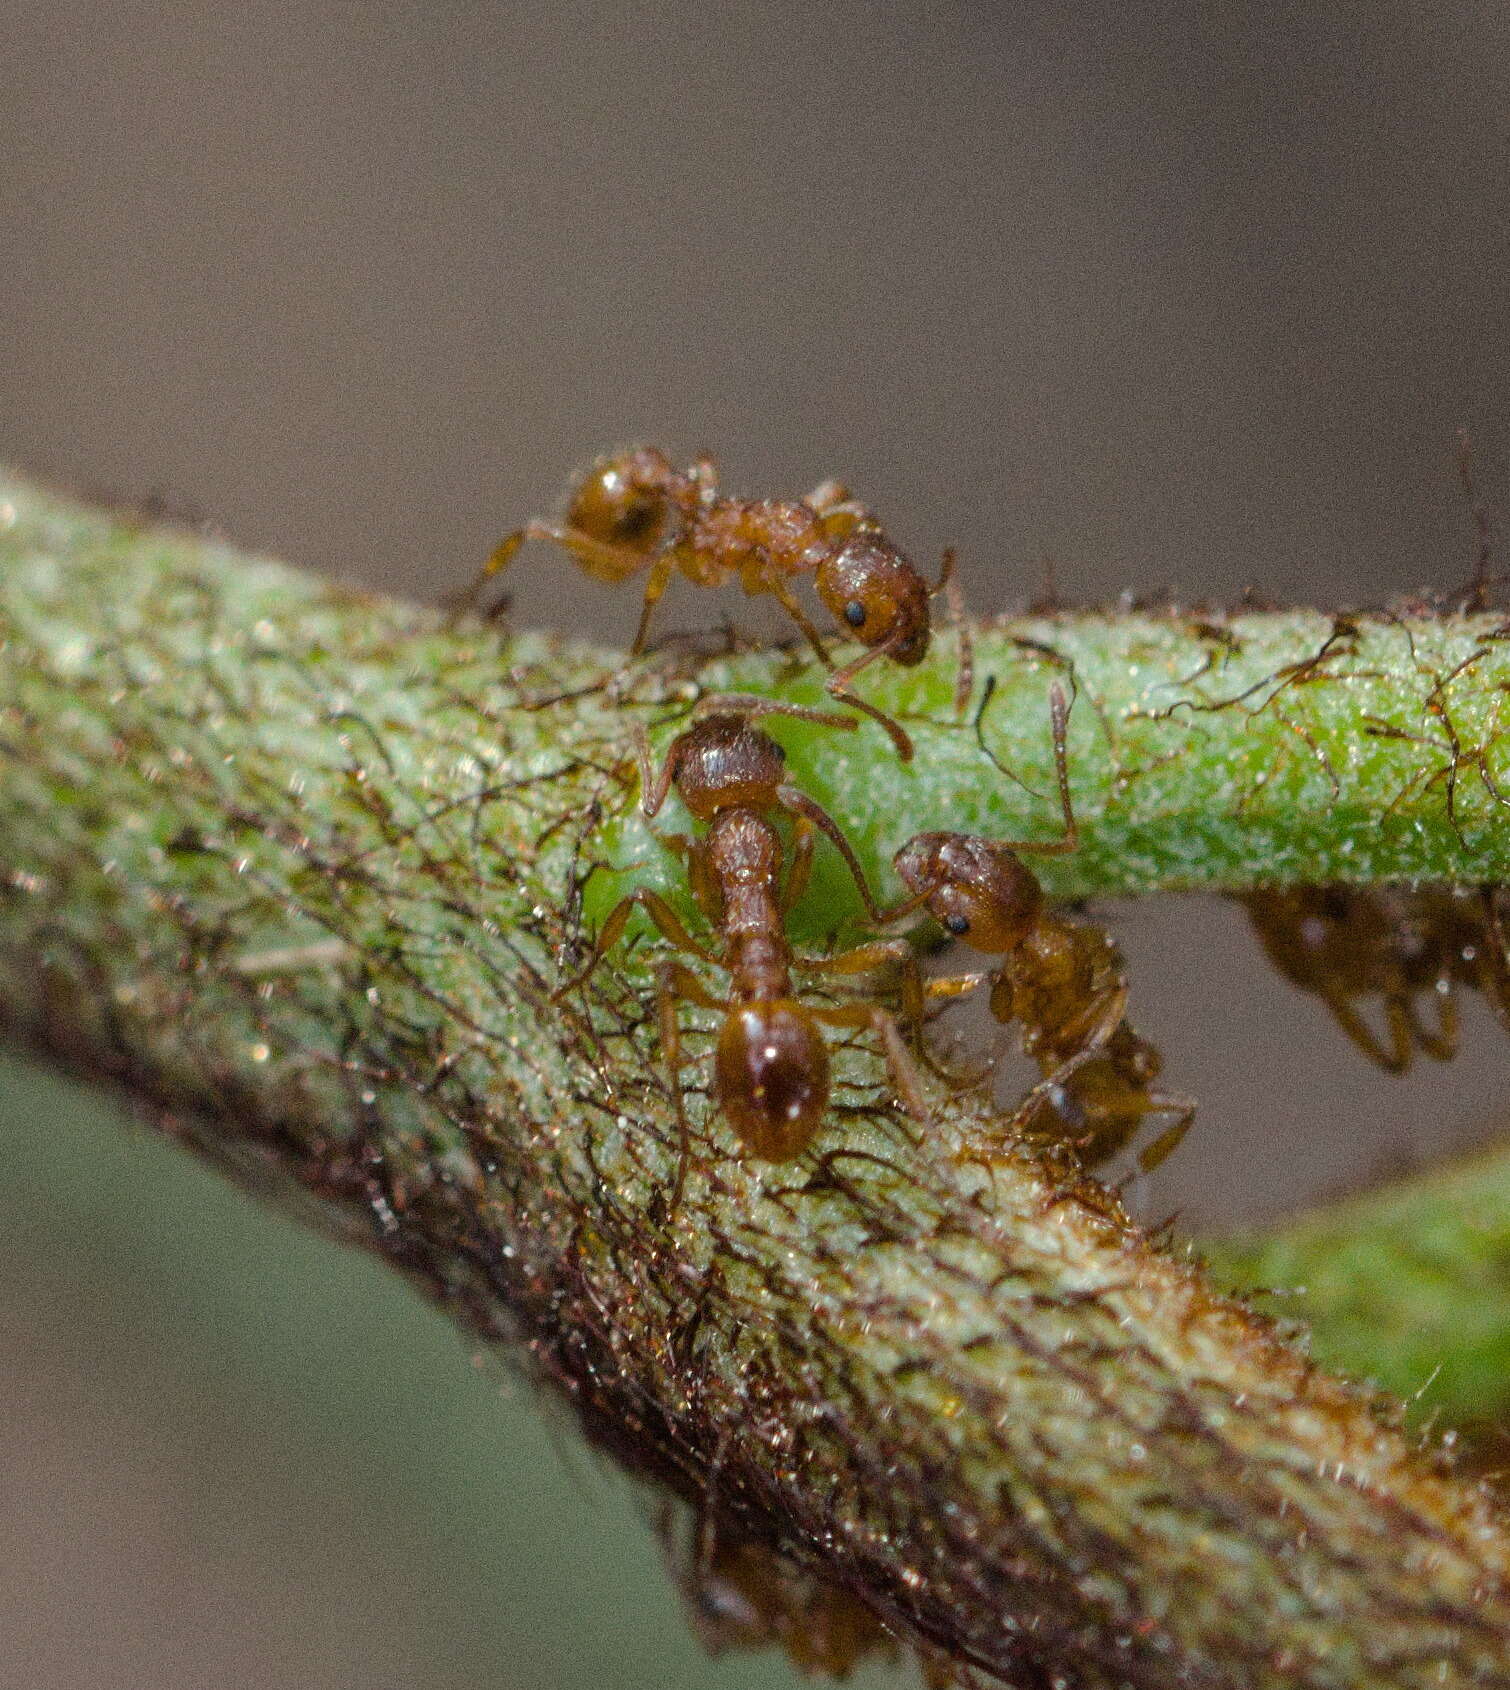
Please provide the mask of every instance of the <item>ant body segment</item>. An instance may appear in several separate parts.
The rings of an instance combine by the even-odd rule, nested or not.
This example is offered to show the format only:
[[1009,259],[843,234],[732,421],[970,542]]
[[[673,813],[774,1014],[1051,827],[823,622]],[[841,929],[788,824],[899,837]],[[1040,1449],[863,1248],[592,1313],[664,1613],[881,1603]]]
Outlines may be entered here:
[[[642,612],[630,655],[642,652],[654,608],[677,571],[697,586],[714,587],[736,578],[745,594],[776,597],[829,673],[827,691],[884,726],[903,761],[913,756],[911,739],[895,720],[851,691],[851,681],[881,656],[910,668],[923,660],[931,640],[930,597],[945,590],[963,631],[951,549],[945,551],[939,581],[930,589],[906,555],[887,537],[876,517],[835,480],[826,481],[800,500],[742,500],[719,494],[715,463],[705,455],[681,471],[657,448],[641,447],[599,460],[572,489],[561,523],[532,520],[500,541],[466,597],[473,605],[487,582],[507,568],[526,539],[545,540],[560,546],[593,578],[609,583],[625,581],[648,569]],[[807,573],[834,620],[866,648],[857,658],[834,668],[824,641],[792,589],[793,580]],[[973,676],[967,642],[962,646],[955,712],[962,716]]]
[[[852,730],[855,719],[740,694],[704,699],[707,714],[673,741],[658,775],[652,772],[648,746],[641,735],[642,812],[657,815],[673,784],[694,818],[709,824],[705,837],[663,836],[663,842],[686,859],[692,893],[718,940],[718,950],[697,940],[662,896],[644,887],[619,900],[604,922],[586,968],[553,995],[558,999],[587,980],[621,936],[636,905],[676,949],[726,972],[728,995],[716,996],[682,961],[666,960],[657,972],[660,1038],[671,1067],[683,1153],[673,1208],[685,1176],[687,1133],[680,1082],[681,1050],[676,1004],[684,1000],[724,1016],[714,1056],[714,1099],[751,1155],[772,1162],[791,1160],[807,1148],[822,1118],[830,1094],[830,1065],[822,1027],[872,1030],[881,1038],[894,1086],[909,1114],[927,1120],[917,1076],[895,1020],[887,1010],[867,1002],[811,1005],[797,997],[792,971],[853,976],[899,965],[908,1017],[921,1017],[922,987],[915,960],[905,940],[869,941],[828,957],[798,956],[786,936],[786,917],[808,884],[817,829],[839,848],[872,917],[880,914],[853,850],[827,811],[787,782],[782,748],[750,722],[755,715],[784,714]],[[788,868],[782,838],[768,812],[782,808],[797,818]]]
[[[1110,937],[1095,926],[1062,920],[1047,911],[1040,883],[1018,853],[1065,854],[1078,847],[1064,752],[1068,705],[1057,683],[1049,692],[1064,833],[1055,841],[1003,841],[952,832],[919,833],[895,854],[894,867],[911,895],[885,915],[888,922],[923,906],[951,936],[1001,961],[991,984],[990,1010],[999,1024],[1019,1023],[1024,1051],[1038,1063],[1042,1077],[1019,1108],[1016,1119],[1026,1123],[1046,1102],[1081,1142],[1081,1159],[1090,1166],[1118,1152],[1147,1115],[1171,1111],[1177,1118],[1139,1157],[1141,1167],[1153,1168],[1173,1150],[1193,1119],[1193,1102],[1151,1089],[1163,1065],[1158,1051],[1125,1021],[1128,986],[1124,961]],[[962,996],[988,977],[974,973],[929,981],[925,997]]]

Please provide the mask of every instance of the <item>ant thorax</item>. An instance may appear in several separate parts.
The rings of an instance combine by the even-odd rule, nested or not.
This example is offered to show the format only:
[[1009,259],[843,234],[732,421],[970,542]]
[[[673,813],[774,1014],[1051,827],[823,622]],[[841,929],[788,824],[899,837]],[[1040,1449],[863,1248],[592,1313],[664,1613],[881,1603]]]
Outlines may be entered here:
[[726,497],[698,511],[685,530],[684,541],[688,556],[683,571],[699,585],[715,585],[737,573],[747,593],[767,590],[767,582],[815,568],[830,549],[814,511],[805,503],[780,500],[738,500]]

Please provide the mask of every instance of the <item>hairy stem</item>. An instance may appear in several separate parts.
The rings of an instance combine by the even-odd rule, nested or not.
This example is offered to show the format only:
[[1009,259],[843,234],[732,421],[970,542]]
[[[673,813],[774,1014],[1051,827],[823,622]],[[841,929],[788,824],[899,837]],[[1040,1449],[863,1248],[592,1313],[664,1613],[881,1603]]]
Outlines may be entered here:
[[[0,484],[0,1023],[67,1070],[124,1087],[166,1127],[250,1181],[308,1195],[329,1223],[380,1252],[571,1401],[588,1436],[745,1535],[858,1594],[905,1638],[1022,1686],[1510,1685],[1510,1539],[1484,1496],[1418,1451],[1385,1414],[1139,1234],[1106,1196],[1013,1149],[979,1098],[930,1088],[926,1131],[893,1108],[879,1056],[861,1038],[837,1054],[835,1106],[813,1151],[790,1167],[744,1160],[704,1094],[708,1017],[684,1013],[692,1155],[681,1207],[669,1212],[679,1139],[642,973],[610,967],[563,1007],[549,1001],[582,928],[577,886],[593,861],[588,910],[634,873],[678,889],[675,867],[633,814],[632,724],[666,722],[689,685],[753,684],[811,701],[821,677],[776,655],[607,688],[618,663],[589,649],[445,630],[431,613],[335,591],[279,568]],[[1063,892],[1375,875],[1504,876],[1508,845],[1497,824],[1498,716],[1510,671],[1493,621],[1344,622],[1298,613],[1215,624],[1170,617],[1042,619],[981,630],[980,663],[997,681],[979,733],[950,721],[951,653],[866,691],[917,727],[918,760],[902,769],[876,732],[784,726],[796,780],[828,804],[883,884],[889,850],[919,827],[1053,834],[1046,687],[1074,678],[1071,760],[1084,848],[1055,867]],[[846,917],[831,864],[804,916],[820,932]]]

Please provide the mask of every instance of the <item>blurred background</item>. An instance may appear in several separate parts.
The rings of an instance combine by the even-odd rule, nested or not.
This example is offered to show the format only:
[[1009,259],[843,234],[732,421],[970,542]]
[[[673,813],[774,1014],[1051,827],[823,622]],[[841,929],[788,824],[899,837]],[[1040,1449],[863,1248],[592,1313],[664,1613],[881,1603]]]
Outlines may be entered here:
[[[860,4],[430,5],[8,0],[0,94],[0,459],[85,490],[154,498],[312,568],[430,599],[464,581],[503,530],[553,507],[569,475],[601,449],[637,439],[717,454],[731,491],[794,493],[841,474],[921,559],[956,543],[973,608],[1009,609],[1053,578],[1071,600],[1154,592],[1354,604],[1467,578],[1474,538],[1454,459],[1466,427],[1486,494],[1503,499],[1510,430],[1510,10],[1486,2],[1265,5]],[[791,1681],[779,1660],[704,1662],[680,1621],[635,1500],[550,1418],[379,1268],[264,1212],[73,1088],[4,1068],[1,1209],[0,1682],[35,1687],[774,1687]],[[1198,902],[1120,911],[1138,1022],[1166,1045],[1169,1080],[1202,1100],[1196,1131],[1141,1201],[1193,1224],[1283,1208],[1497,1131],[1507,1052],[1476,1005],[1456,1064],[1389,1081],[1264,966],[1233,907]],[[535,551],[510,578],[519,618],[622,641],[638,603]],[[710,600],[674,594],[660,627],[711,621]]]

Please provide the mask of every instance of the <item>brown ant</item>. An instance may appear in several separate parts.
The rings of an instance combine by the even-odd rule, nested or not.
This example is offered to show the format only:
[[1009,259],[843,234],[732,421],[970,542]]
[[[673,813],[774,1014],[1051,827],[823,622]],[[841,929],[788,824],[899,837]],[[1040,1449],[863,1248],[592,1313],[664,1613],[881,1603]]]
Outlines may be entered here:
[[[1459,1019],[1455,987],[1460,984],[1484,991],[1502,1024],[1510,1028],[1510,975],[1505,936],[1496,888],[1326,886],[1254,891],[1240,897],[1265,952],[1276,969],[1294,985],[1321,998],[1348,1037],[1387,1073],[1407,1071],[1417,1049],[1441,1062],[1450,1059],[1458,1049]],[[1379,997],[1383,1012],[1383,1035],[1360,1014],[1360,1001]]]
[[[725,695],[701,701],[706,714],[671,743],[659,773],[653,774],[648,744],[640,733],[641,808],[647,818],[657,815],[673,784],[693,817],[709,824],[706,837],[663,836],[664,842],[686,858],[692,895],[722,944],[718,951],[696,940],[667,901],[651,889],[639,888],[616,904],[603,925],[586,968],[554,994],[558,1000],[592,975],[639,905],[670,944],[729,975],[729,994],[719,998],[684,964],[668,959],[657,970],[660,1037],[671,1066],[683,1152],[673,1209],[685,1176],[687,1133],[680,1082],[681,1050],[676,1003],[685,1000],[724,1016],[714,1056],[714,1098],[752,1156],[777,1163],[799,1155],[815,1134],[829,1099],[830,1068],[821,1026],[874,1030],[881,1039],[894,1084],[909,1114],[927,1119],[915,1072],[894,1018],[874,1003],[807,1005],[794,992],[792,970],[847,976],[900,965],[908,1015],[921,1017],[922,991],[915,960],[905,940],[870,941],[828,957],[798,956],[785,935],[786,916],[805,888],[811,871],[815,827],[839,849],[873,918],[881,914],[849,842],[825,810],[787,781],[783,750],[750,722],[759,715],[780,714],[852,730],[854,718],[744,695]],[[782,808],[796,817],[790,866],[784,873],[784,842],[767,812]]]
[[[1065,747],[1068,706],[1058,683],[1049,689],[1055,760],[1065,832],[1052,841],[1003,841],[952,832],[919,833],[895,853],[894,867],[911,895],[885,915],[889,922],[923,905],[950,936],[1002,961],[991,987],[990,1010],[999,1023],[1021,1025],[1024,1052],[1037,1061],[1043,1077],[1020,1106],[1016,1118],[1026,1124],[1046,1102],[1077,1139],[1085,1165],[1094,1165],[1119,1151],[1147,1115],[1172,1111],[1177,1118],[1139,1157],[1141,1167],[1154,1168],[1175,1148],[1194,1116],[1192,1101],[1151,1089],[1163,1065],[1158,1051],[1124,1020],[1129,987],[1122,956],[1108,934],[1088,924],[1068,922],[1049,913],[1037,878],[1022,861],[1019,852],[1065,855],[1079,844],[1069,788]],[[975,988],[986,976],[974,974],[930,980],[926,997],[953,997]]]
[[[771,594],[784,607],[824,666],[833,667],[823,639],[791,588],[795,577],[811,572],[818,595],[838,623],[868,649],[830,673],[827,692],[883,725],[904,761],[913,755],[912,741],[897,722],[850,690],[852,680],[883,655],[909,668],[923,661],[931,636],[929,597],[946,590],[965,638],[950,549],[945,551],[939,580],[931,590],[871,512],[836,481],[826,481],[801,500],[742,500],[719,494],[715,463],[706,455],[682,472],[657,448],[641,447],[598,460],[570,492],[562,523],[531,521],[500,541],[466,597],[474,605],[486,583],[506,568],[526,539],[547,540],[564,548],[591,577],[611,584],[648,572],[640,621],[630,653],[637,656],[644,647],[652,612],[677,570],[697,586],[714,587],[736,577],[747,595]],[[962,646],[955,713],[962,716],[972,679],[968,642]]]
[[668,1510],[660,1524],[663,1550],[696,1636],[710,1655],[780,1646],[801,1674],[846,1679],[866,1656],[895,1661],[897,1644],[868,1608],[842,1587],[822,1580],[754,1541],[735,1539],[694,1519],[687,1548],[677,1542]]

